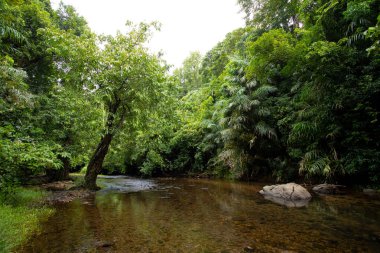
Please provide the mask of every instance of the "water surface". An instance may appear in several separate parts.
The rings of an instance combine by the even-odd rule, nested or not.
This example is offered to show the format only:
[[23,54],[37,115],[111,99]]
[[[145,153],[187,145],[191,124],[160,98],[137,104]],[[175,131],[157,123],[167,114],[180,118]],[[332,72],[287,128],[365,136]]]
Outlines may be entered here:
[[93,196],[68,203],[56,205],[57,213],[43,224],[41,234],[34,237],[20,252],[50,253],[55,252],[218,252],[374,252],[380,252],[380,199],[366,195],[314,196],[306,207],[298,208],[289,208],[270,202],[257,193],[264,186],[259,184],[237,183],[210,180],[180,179],[140,180],[123,177],[100,178],[100,182],[105,188]]

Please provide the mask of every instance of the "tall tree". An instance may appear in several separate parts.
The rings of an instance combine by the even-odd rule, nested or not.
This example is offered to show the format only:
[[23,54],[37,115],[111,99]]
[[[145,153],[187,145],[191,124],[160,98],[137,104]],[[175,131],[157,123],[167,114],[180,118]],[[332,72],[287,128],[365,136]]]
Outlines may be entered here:
[[105,48],[99,52],[99,63],[96,69],[97,73],[94,78],[96,79],[96,87],[94,91],[102,97],[106,114],[101,139],[87,167],[87,171],[85,177],[85,187],[91,189],[96,189],[96,179],[101,170],[104,159],[109,149],[112,139],[119,130],[122,129],[126,121],[132,121],[136,119],[136,115],[143,113],[153,107],[160,97],[160,87],[164,79],[165,68],[160,63],[159,58],[154,55],[149,54],[144,45],[151,35],[152,28],[159,28],[156,23],[147,24],[142,22],[138,25],[130,25],[130,31],[125,35],[118,33],[115,37],[109,36],[102,37],[101,41]]

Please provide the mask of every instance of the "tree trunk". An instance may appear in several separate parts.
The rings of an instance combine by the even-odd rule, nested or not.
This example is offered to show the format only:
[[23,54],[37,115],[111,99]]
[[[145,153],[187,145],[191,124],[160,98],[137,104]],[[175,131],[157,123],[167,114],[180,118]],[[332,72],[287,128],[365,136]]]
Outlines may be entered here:
[[63,168],[58,170],[54,170],[52,169],[47,171],[46,173],[50,180],[54,181],[58,181],[65,180],[69,179],[69,174],[71,166],[70,161],[71,160],[67,157],[58,156],[58,160],[59,158],[61,160],[63,164]]
[[85,185],[84,183],[85,188],[92,190],[96,190],[99,189],[96,184],[97,175],[100,173],[104,159],[108,151],[111,142],[113,137],[113,135],[109,133],[108,133],[102,137],[100,142],[97,147],[97,148],[88,165],[85,177]]
[[[121,103],[121,101],[118,96],[117,91],[114,94],[115,99],[114,102],[109,104],[108,109],[108,114],[105,129],[106,130],[105,134],[101,139],[94,154],[90,160],[86,171],[84,187],[91,190],[96,190],[100,188],[96,184],[97,175],[99,174],[102,168],[102,165],[106,155],[108,153],[109,147],[113,137],[115,128],[120,128],[119,124],[115,124],[115,116]],[[121,115],[122,115],[120,123],[123,121],[125,110],[121,111]]]

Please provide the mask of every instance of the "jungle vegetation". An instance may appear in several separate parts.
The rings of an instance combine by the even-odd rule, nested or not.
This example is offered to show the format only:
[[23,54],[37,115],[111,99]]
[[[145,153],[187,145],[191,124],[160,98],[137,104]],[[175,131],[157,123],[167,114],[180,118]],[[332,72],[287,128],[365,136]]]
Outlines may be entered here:
[[205,175],[213,177],[247,180],[269,179],[277,181],[337,182],[347,184],[380,185],[380,130],[379,123],[380,91],[380,26],[379,2],[375,0],[237,0],[246,16],[246,26],[231,32],[204,56],[195,51],[183,62],[183,66],[173,71],[161,56],[149,52],[145,43],[161,28],[157,22],[136,24],[127,22],[128,33],[111,36],[94,34],[73,7],[61,4],[57,10],[52,8],[49,0],[0,0],[0,190],[3,195],[11,195],[17,185],[28,183],[33,176],[46,175],[52,180],[66,179],[71,171],[86,170],[84,187],[95,189],[97,174],[124,174],[142,176]]

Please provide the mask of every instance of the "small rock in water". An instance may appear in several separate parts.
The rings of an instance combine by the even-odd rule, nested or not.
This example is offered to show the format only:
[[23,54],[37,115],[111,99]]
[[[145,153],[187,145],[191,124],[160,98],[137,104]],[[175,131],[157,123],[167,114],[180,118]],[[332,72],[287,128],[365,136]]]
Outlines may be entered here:
[[101,248],[107,248],[113,246],[113,243],[112,242],[104,241],[100,241],[96,243],[96,247]]
[[246,246],[244,249],[244,252],[249,253],[250,253],[254,252],[254,248],[250,246]]
[[235,216],[237,217],[232,217],[232,219],[230,220],[240,222],[247,220],[243,217]]
[[371,194],[375,194],[378,192],[374,189],[368,189],[370,188],[366,189],[363,189],[363,193],[373,195]]
[[327,184],[320,184],[315,186],[311,189],[315,192],[321,194],[343,194],[345,186],[341,185]]

